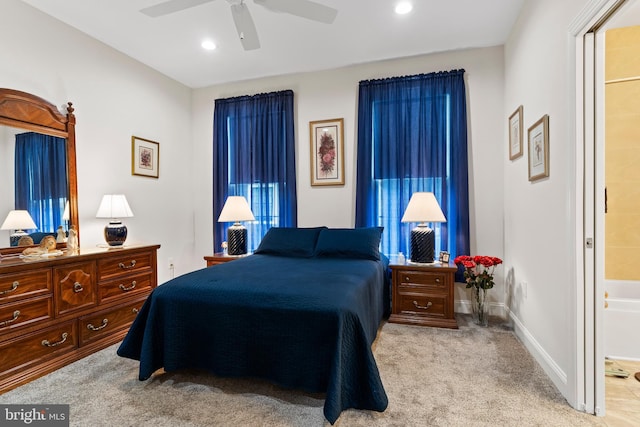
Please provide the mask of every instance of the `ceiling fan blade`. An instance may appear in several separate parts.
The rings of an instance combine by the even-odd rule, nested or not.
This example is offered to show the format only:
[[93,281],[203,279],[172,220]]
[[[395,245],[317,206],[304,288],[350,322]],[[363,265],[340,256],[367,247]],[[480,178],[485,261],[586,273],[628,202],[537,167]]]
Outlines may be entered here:
[[272,10],[288,13],[297,16],[324,23],[330,24],[334,22],[338,12],[336,9],[308,0],[254,0],[254,2]]
[[169,0],[164,2],[148,7],[141,9],[140,12],[148,16],[153,17],[157,17],[165,15],[186,9],[215,0]]
[[256,28],[248,8],[244,2],[231,5],[231,11],[236,28],[242,44],[245,50],[252,50],[260,48],[260,45]]

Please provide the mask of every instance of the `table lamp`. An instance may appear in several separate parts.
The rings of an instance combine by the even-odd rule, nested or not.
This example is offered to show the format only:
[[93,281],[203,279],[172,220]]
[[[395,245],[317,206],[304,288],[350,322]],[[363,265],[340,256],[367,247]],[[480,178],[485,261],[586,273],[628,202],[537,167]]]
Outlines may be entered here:
[[104,195],[98,210],[96,214],[96,218],[110,218],[110,222],[105,226],[104,235],[107,244],[112,247],[119,247],[123,245],[127,236],[127,227],[118,218],[123,218],[134,217],[133,213],[127,202],[125,195],[119,194],[112,194],[108,195]]
[[418,224],[411,232],[411,241],[410,258],[412,263],[433,263],[435,254],[435,234],[434,230],[427,226],[427,222],[446,222],[446,219],[433,193],[429,192],[416,192],[412,196],[401,220],[402,223],[417,222]]
[[229,196],[225,203],[218,219],[218,222],[235,222],[228,229],[227,233],[228,247],[228,255],[243,255],[247,253],[247,228],[240,223],[240,221],[254,221],[255,218],[245,198],[241,196]]
[[10,235],[10,246],[17,246],[20,238],[28,234],[22,229],[38,229],[35,223],[27,210],[11,210],[7,216],[0,229],[5,230],[15,230],[13,234]]

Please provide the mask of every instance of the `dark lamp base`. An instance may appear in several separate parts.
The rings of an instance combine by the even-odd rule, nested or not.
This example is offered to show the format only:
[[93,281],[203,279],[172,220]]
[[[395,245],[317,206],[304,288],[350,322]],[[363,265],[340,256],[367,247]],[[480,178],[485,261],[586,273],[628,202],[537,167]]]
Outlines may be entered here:
[[108,225],[104,228],[104,236],[106,241],[109,246],[114,247],[118,247],[123,245],[126,239],[127,235],[127,227],[119,221],[110,221]]
[[228,228],[228,255],[243,255],[247,253],[247,228],[240,224],[234,224]]
[[430,228],[420,224],[411,231],[411,245],[410,260],[414,263],[433,263],[435,255],[435,232]]

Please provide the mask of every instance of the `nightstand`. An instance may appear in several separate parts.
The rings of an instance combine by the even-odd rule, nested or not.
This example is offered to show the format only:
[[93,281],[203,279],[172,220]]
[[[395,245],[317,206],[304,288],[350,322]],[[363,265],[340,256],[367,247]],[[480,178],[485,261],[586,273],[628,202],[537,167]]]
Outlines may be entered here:
[[204,256],[204,260],[206,261],[207,265],[207,267],[210,267],[219,264],[225,263],[239,258],[238,256],[234,256],[224,255],[224,253],[220,252],[212,254],[214,255]]
[[389,322],[448,328],[459,328],[454,313],[454,284],[457,268],[448,264],[413,264],[409,262],[405,264],[389,264],[392,271],[392,312],[389,318]]

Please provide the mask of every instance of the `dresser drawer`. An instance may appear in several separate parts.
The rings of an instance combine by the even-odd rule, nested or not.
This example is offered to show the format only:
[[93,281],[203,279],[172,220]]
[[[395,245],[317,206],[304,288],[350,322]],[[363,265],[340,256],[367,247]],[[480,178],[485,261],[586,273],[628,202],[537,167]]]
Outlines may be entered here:
[[130,273],[146,271],[151,271],[153,266],[152,261],[152,252],[139,252],[134,254],[124,254],[120,256],[109,257],[98,261],[98,280],[103,281],[117,278],[119,276]]
[[4,376],[12,373],[12,371],[21,370],[35,364],[40,363],[49,358],[62,353],[71,351],[77,347],[77,336],[75,322],[68,322],[42,331],[26,335],[17,339],[7,341],[0,344],[0,375]]
[[153,272],[127,276],[121,279],[100,283],[99,288],[100,304],[125,297],[131,297],[136,295],[147,294],[152,290],[153,282]]
[[54,281],[56,300],[55,298],[56,313],[60,315],[74,311],[94,306],[97,304],[97,297],[95,277],[95,262],[73,264],[62,267],[58,267],[54,269]]
[[397,276],[397,283],[401,286],[414,284],[425,285],[436,288],[447,289],[446,277],[444,273],[436,272],[408,271],[400,270],[396,272]]
[[48,268],[43,270],[36,270],[28,272],[15,274],[8,274],[0,276],[0,304],[26,298],[38,296],[46,295],[51,293],[51,285],[50,280],[51,274]]
[[80,346],[84,345],[92,341],[129,327],[142,307],[144,300],[142,300],[108,311],[88,316],[81,317],[79,321],[80,333]]
[[448,296],[444,294],[399,294],[397,303],[397,314],[417,316],[436,317],[444,317],[448,316]]
[[11,304],[3,305],[0,309],[0,332],[3,332],[30,324],[35,322],[52,318],[52,314],[53,310],[52,297],[42,297],[40,298],[32,299]]

